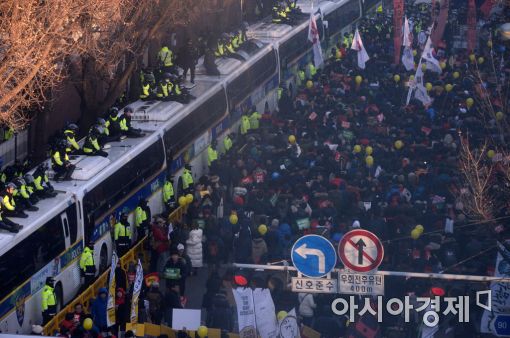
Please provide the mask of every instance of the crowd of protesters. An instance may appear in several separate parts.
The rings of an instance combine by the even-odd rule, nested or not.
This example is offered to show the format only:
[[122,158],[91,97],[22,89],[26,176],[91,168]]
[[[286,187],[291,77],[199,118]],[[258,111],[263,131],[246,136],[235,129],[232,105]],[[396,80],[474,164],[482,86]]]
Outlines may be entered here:
[[[499,95],[499,83],[509,75],[507,44],[496,32],[506,13],[479,20],[479,42],[475,57],[464,49],[454,46],[455,27],[465,25],[467,9],[462,6],[451,13],[443,41],[434,51],[443,69],[440,74],[426,69],[424,77],[432,103],[427,106],[415,98],[406,104],[409,85],[415,72],[393,64],[391,16],[380,13],[359,22],[359,28],[370,58],[364,70],[358,68],[356,53],[341,41],[331,49],[324,67],[306,75],[296,88],[281,88],[277,111],[260,114],[260,121],[252,119],[236,135],[230,134],[233,143],[211,166],[212,172],[196,181],[194,197],[182,222],[171,224],[156,216],[151,229],[151,264],[148,273],[158,273],[158,279],[142,291],[141,311],[146,313],[144,320],[171,325],[172,309],[186,307],[186,295],[197,290],[186,290],[186,280],[194,277],[199,269],[207,265],[208,277],[202,307],[207,310],[206,326],[235,331],[235,305],[231,289],[236,286],[234,276],[239,271],[228,267],[231,262],[261,264],[289,261],[290,249],[297,238],[310,233],[323,235],[336,246],[347,231],[357,228],[370,230],[384,242],[385,255],[381,270],[486,275],[493,273],[496,250],[486,251],[499,239],[508,238],[506,206],[493,217],[503,219],[496,231],[472,220],[461,199],[467,185],[458,166],[462,142],[469,142],[473,149],[481,148],[488,136],[499,133],[504,114],[488,119],[483,113],[479,98],[483,94],[490,98],[494,110],[504,112],[508,104]],[[279,275],[260,275],[245,273],[251,285],[270,288],[277,312],[297,309],[302,323],[320,332],[322,337],[340,337],[357,328],[331,312],[331,300],[337,296],[290,293],[286,279]],[[386,280],[386,297],[402,297],[409,294],[426,296],[439,288],[444,295],[469,294],[488,285],[391,277]],[[407,324],[397,318],[385,320],[378,329],[386,336],[409,337],[416,335],[421,319]],[[415,37],[427,31],[430,15],[430,5],[414,6],[408,2],[405,12],[412,23]],[[441,317],[440,326],[453,337],[473,337],[475,330],[471,323],[460,324],[449,317]],[[126,324],[132,282],[124,277],[124,286],[117,284],[119,325]],[[106,290],[101,290],[91,306],[94,323],[109,335],[106,325]],[[81,312],[77,310],[61,326],[63,335],[77,337],[84,336],[73,323],[80,320]],[[418,65],[423,45],[416,37],[412,46],[416,50],[415,61]],[[251,106],[244,111],[244,117],[252,116],[255,111]],[[502,146],[495,137],[492,146]],[[420,233],[412,231],[419,225]]]

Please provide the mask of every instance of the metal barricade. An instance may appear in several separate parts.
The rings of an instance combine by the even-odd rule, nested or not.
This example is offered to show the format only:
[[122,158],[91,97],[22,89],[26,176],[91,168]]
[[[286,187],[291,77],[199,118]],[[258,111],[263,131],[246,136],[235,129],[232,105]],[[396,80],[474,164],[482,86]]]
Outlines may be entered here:
[[[90,305],[90,301],[96,297],[99,289],[108,285],[108,280],[110,271],[109,267],[89,287],[61,309],[61,311],[44,326],[44,335],[49,336],[54,336],[59,329],[59,324],[64,320],[67,313],[74,312],[75,305],[82,304],[83,308],[86,312],[89,312]],[[146,236],[141,240],[124,255],[120,259],[120,264],[123,269],[127,271],[129,264],[134,263],[136,264],[139,258],[145,266],[148,263],[149,255],[144,251],[145,245],[148,240],[148,236]],[[185,206],[178,208],[169,215],[168,220],[172,222],[180,221],[186,211],[187,207]]]

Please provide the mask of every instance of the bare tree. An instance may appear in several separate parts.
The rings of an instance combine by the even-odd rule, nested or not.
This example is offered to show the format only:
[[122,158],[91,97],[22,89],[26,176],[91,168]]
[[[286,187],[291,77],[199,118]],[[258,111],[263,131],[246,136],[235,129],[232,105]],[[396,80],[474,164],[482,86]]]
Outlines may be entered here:
[[[30,0],[2,0],[0,4],[0,122],[16,129],[22,128],[30,118],[26,111],[45,103],[47,91],[59,84],[72,68],[75,75],[76,86],[87,110],[95,111],[111,104],[122,90],[136,66],[137,59],[146,47],[151,38],[155,36],[163,25],[188,22],[204,0],[155,0],[147,1],[125,0],[54,0],[50,1]],[[99,80],[106,83],[106,92],[98,102],[95,89]]]

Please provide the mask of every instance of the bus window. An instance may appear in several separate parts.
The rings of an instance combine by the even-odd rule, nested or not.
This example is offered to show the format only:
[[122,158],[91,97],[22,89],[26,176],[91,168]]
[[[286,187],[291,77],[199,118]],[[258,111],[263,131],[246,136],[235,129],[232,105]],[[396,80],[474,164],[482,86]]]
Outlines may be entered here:
[[[164,133],[164,140],[167,153],[177,154],[198,137],[208,130],[211,126],[225,115],[227,108],[227,104],[224,91],[220,89],[202,104],[185,117],[169,130]],[[169,159],[167,158],[168,163],[170,164]]]
[[308,39],[308,27],[306,27],[288,39],[279,46],[279,51],[281,70],[284,71],[288,66],[290,64],[304,53],[311,49],[311,44],[307,43]]
[[143,151],[110,176],[87,193],[83,199],[85,216],[88,227],[92,227],[99,217],[103,215],[124,198],[134,192],[143,182],[159,172],[163,166],[165,157],[162,140],[159,139]]
[[[31,278],[34,274],[51,262],[66,250],[65,239],[60,214],[53,218],[7,252],[0,257],[0,287],[0,300],[7,296],[15,289]],[[66,210],[76,210],[75,203]]]
[[77,239],[78,230],[77,211],[76,207],[73,203],[73,206],[66,209],[67,218],[70,232],[70,239],[71,245],[75,243]]
[[326,15],[324,19],[328,21],[328,27],[329,35],[332,36],[340,32],[344,28],[360,18],[361,14],[359,0],[351,0],[346,3],[334,11]]
[[[230,107],[235,107],[266,81],[277,71],[277,61],[275,52],[273,51],[267,54],[266,54],[227,85],[227,92],[230,104]],[[304,44],[304,40],[300,42]]]

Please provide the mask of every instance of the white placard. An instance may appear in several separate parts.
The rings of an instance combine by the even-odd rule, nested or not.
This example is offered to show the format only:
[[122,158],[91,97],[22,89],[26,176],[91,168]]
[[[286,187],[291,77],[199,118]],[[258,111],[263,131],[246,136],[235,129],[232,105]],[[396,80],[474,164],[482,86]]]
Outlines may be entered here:
[[182,330],[184,327],[187,330],[197,330],[201,323],[201,310],[191,309],[173,309],[172,320],[172,328],[175,330]]

